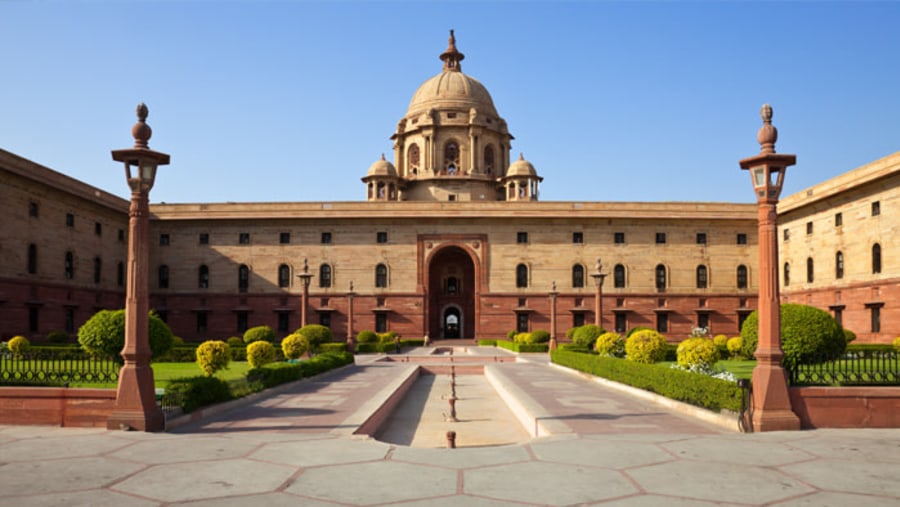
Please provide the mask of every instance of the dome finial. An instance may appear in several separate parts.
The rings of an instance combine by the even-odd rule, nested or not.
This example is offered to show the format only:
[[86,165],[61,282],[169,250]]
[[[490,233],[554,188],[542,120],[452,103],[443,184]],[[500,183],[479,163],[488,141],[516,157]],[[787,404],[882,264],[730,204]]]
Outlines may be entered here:
[[147,106],[142,102],[137,105],[136,112],[138,122],[132,127],[132,132],[135,142],[134,148],[149,148],[148,142],[152,135],[152,129],[145,123],[149,112]]
[[757,139],[760,145],[760,154],[775,154],[775,145],[778,135],[777,130],[772,124],[773,108],[767,103],[761,107],[760,114],[763,121],[763,126],[758,130]]
[[460,62],[464,59],[464,55],[457,50],[456,45],[454,30],[451,29],[448,43],[448,47],[446,51],[440,55],[440,59],[444,62],[443,71],[461,71],[461,66]]

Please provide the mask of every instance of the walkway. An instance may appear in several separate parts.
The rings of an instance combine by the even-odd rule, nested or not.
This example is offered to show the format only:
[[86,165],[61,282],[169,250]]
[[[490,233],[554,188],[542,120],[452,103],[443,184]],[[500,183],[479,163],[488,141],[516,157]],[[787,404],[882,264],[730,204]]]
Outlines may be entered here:
[[610,506],[705,505],[898,505],[900,495],[900,430],[826,430],[743,435],[692,420],[544,364],[545,360],[536,355],[530,364],[497,364],[490,367],[528,393],[534,403],[549,414],[556,434],[517,445],[452,449],[424,449],[393,445],[348,435],[367,405],[389,388],[397,373],[412,367],[407,363],[369,363],[349,367],[313,381],[299,382],[218,416],[211,416],[163,434],[63,428],[0,426],[0,506],[213,506],[332,506],[337,505],[482,506],[561,505],[585,504]]

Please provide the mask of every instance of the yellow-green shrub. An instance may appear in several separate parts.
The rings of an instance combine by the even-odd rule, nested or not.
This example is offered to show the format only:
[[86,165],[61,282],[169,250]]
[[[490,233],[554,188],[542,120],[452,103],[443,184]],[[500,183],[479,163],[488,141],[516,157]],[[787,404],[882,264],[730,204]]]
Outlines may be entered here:
[[728,339],[726,346],[730,356],[735,357],[741,354],[741,350],[743,345],[742,338],[738,336]]
[[247,360],[251,368],[257,368],[274,361],[275,359],[275,349],[272,344],[266,341],[257,341],[250,343],[247,347]]
[[714,341],[704,338],[690,338],[681,342],[678,346],[676,352],[678,364],[685,368],[689,368],[697,366],[704,368],[712,366],[720,357],[719,350]]
[[17,356],[27,351],[30,347],[30,341],[26,337],[22,336],[15,336],[7,342],[7,346],[8,350]]
[[597,353],[603,355],[620,357],[624,354],[625,348],[625,340],[618,333],[612,332],[608,332],[599,336],[596,341],[594,348]]
[[661,334],[653,330],[643,329],[632,334],[626,341],[625,347],[627,359],[642,363],[655,363],[665,359],[667,342]]
[[517,333],[514,337],[513,339],[514,343],[519,344],[525,344],[529,343],[530,335],[531,334],[527,332],[523,332],[521,333]]
[[212,376],[218,371],[227,367],[231,358],[231,353],[230,348],[225,342],[217,340],[210,340],[204,342],[197,347],[196,352],[196,363],[207,377]]
[[309,341],[303,334],[295,333],[284,338],[281,343],[282,350],[285,357],[289,359],[297,359],[309,350]]
[[245,348],[245,343],[241,337],[233,336],[227,339],[226,342],[231,349],[240,348]]
[[892,344],[895,350],[898,350],[896,351],[900,352],[900,336],[899,336],[893,340]]
[[720,334],[713,337],[713,344],[720,349],[727,349],[727,342],[729,338],[725,334]]

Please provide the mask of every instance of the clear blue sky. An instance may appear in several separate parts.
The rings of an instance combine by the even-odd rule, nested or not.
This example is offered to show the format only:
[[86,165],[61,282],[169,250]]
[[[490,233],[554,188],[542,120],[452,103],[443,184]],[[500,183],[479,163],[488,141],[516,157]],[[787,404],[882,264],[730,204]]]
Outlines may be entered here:
[[142,100],[150,106],[151,148],[172,154],[172,165],[161,170],[151,197],[153,202],[363,201],[361,177],[382,152],[392,157],[391,135],[417,87],[442,69],[438,56],[446,47],[449,28],[455,29],[459,48],[466,56],[462,70],[485,84],[514,136],[512,157],[522,151],[544,178],[541,200],[612,201],[753,201],[749,180],[736,161],[758,153],[759,108],[765,101],[773,105],[779,153],[797,153],[798,165],[787,172],[785,193],[793,193],[900,149],[900,3],[892,2],[358,2],[242,1],[218,2],[0,1],[0,147],[121,196],[127,195],[122,168],[111,160],[109,150],[130,147],[135,104]]

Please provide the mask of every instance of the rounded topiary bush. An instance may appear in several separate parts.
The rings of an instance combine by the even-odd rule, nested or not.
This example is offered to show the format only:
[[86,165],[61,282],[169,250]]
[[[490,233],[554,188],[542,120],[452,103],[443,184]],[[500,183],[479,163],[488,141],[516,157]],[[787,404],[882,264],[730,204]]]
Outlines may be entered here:
[[[828,312],[814,307],[796,304],[782,304],[780,309],[781,327],[781,342],[784,353],[783,364],[789,368],[801,364],[812,364],[839,358],[846,348],[846,341],[842,328]],[[741,330],[741,336],[743,340],[742,354],[746,357],[753,357],[758,345],[758,336],[759,320],[758,311],[753,311],[746,319]]]
[[309,348],[309,341],[305,336],[299,333],[294,333],[284,338],[281,343],[283,353],[286,358],[296,360],[304,354],[308,352]]
[[574,335],[574,334],[578,328],[579,327],[573,327],[566,330],[565,335],[567,339],[572,340]]
[[258,368],[275,360],[276,353],[273,345],[269,342],[260,340],[250,343],[247,347],[247,360],[251,368]]
[[738,336],[739,337],[733,337],[728,340],[726,344],[727,351],[731,357],[737,357],[742,355],[742,346],[743,342],[742,338]]
[[546,343],[550,341],[550,334],[547,330],[539,329],[531,332],[527,342],[525,343],[534,344]]
[[701,368],[708,368],[718,361],[720,357],[719,349],[713,340],[698,337],[684,340],[679,344],[676,350],[677,359],[677,363],[684,368],[700,367]]
[[623,337],[617,333],[613,332],[607,332],[598,337],[595,342],[594,349],[598,354],[607,356],[620,357],[624,355],[625,349],[625,341]]
[[15,336],[7,342],[7,347],[9,351],[18,356],[26,352],[31,346],[30,341],[26,337],[22,336]]
[[361,344],[366,343],[376,343],[378,340],[378,336],[374,331],[368,330],[362,330],[357,335],[357,342]]
[[855,340],[857,336],[854,332],[848,329],[844,328],[842,331],[844,335],[846,344],[849,344]]
[[520,332],[522,333],[517,333],[513,338],[514,343],[519,344],[527,344],[530,336],[530,333],[526,332]]
[[900,337],[898,337],[894,339],[892,343],[893,346],[896,351],[900,352]]
[[46,337],[47,342],[59,344],[69,342],[69,334],[64,331],[59,330],[55,330],[48,333]]
[[309,324],[296,331],[306,337],[309,342],[310,350],[316,351],[321,343],[331,342],[333,339],[333,334],[330,328],[319,324]]
[[173,335],[172,345],[173,347],[177,347],[184,346],[185,342],[183,338],[179,337],[180,336]]
[[[78,331],[78,341],[84,350],[95,356],[106,357],[122,365],[124,361],[120,354],[124,346],[125,338],[125,309],[119,310],[102,310],[98,312],[80,327]],[[173,342],[173,335],[167,324],[151,311],[149,315],[149,343],[152,358],[162,356],[171,349]]]
[[727,350],[727,346],[728,336],[723,334],[720,334],[713,337],[713,344],[721,350]]
[[196,363],[207,377],[212,376],[218,371],[227,368],[231,357],[230,347],[225,342],[218,340],[210,340],[204,342],[197,347],[196,352]]
[[237,349],[247,347],[245,343],[241,337],[233,336],[226,339],[226,344],[232,349]]
[[507,339],[512,340],[514,340],[515,337],[518,333],[518,331],[514,329],[509,330],[506,335]]
[[265,341],[270,343],[274,342],[277,336],[274,330],[270,326],[262,325],[250,328],[246,330],[243,336],[243,340],[245,344],[250,344],[259,341]]
[[386,331],[388,332],[379,333],[377,334],[378,342],[382,344],[394,343],[399,334],[395,331]]
[[593,345],[598,337],[606,332],[602,327],[592,324],[587,324],[577,328],[572,337],[573,343],[577,346],[589,348]]
[[659,333],[653,330],[647,329],[634,332],[626,341],[625,345],[626,357],[630,360],[642,363],[655,363],[664,360],[666,355],[667,343],[664,337]]
[[626,339],[630,337],[635,333],[641,331],[649,330],[652,331],[656,331],[651,328],[640,326],[638,326],[631,329],[627,332],[625,337]]

